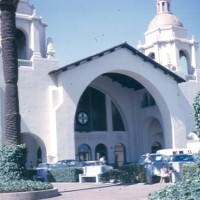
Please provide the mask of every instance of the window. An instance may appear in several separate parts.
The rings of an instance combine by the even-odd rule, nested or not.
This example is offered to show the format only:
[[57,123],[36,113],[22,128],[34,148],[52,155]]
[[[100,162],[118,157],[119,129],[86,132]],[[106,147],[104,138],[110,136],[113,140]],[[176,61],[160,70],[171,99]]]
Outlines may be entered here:
[[91,151],[90,147],[86,144],[81,144],[83,145],[80,145],[78,149],[78,153],[79,161],[86,161],[91,160]]
[[81,98],[80,99],[77,109],[75,123],[75,130],[78,131],[87,131],[85,132],[94,131],[105,131],[107,130],[106,117],[106,110],[105,95],[101,92],[93,88],[89,87],[84,91],[84,92]]
[[150,58],[154,60],[155,60],[155,53],[151,53],[147,56]]
[[118,110],[114,104],[113,102],[111,103],[112,109],[112,121],[113,131],[124,131],[125,129],[123,121],[120,114]]
[[184,52],[182,51],[181,50],[179,54],[180,56],[180,65],[181,67],[183,72],[187,75],[189,74],[188,71],[188,67],[187,58]]
[[27,46],[26,42],[26,38],[25,35],[21,30],[17,29],[16,32],[16,42],[18,57],[18,59],[22,59],[26,60],[27,59],[26,44]]
[[152,106],[156,104],[154,98],[148,93],[144,93],[143,98],[141,104],[141,108],[148,107]]
[[98,144],[95,149],[95,156],[96,160],[98,160],[102,157],[105,157],[105,161],[109,162],[108,161],[107,153],[107,149],[105,145],[103,144]]
[[120,166],[122,166],[126,161],[125,150],[125,146],[122,144],[121,143],[117,144],[114,148],[115,160],[115,164],[117,168]]

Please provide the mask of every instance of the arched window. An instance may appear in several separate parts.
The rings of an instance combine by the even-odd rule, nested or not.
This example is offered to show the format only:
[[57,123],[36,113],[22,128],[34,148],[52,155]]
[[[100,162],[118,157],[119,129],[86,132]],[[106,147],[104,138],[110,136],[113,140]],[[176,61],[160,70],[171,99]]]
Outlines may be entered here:
[[78,153],[79,161],[87,161],[91,160],[91,151],[90,147],[86,144],[81,144],[83,145],[80,145],[78,149]]
[[146,92],[143,94],[143,98],[141,102],[141,108],[152,106],[154,106],[156,104],[154,98],[151,96],[152,95]]
[[42,151],[40,147],[39,147],[37,151],[37,165],[40,163],[42,163]]
[[162,146],[159,142],[155,142],[155,144],[154,142],[151,148],[151,152],[153,153],[157,153],[155,152],[159,150],[162,149]]
[[126,161],[125,150],[125,149],[124,145],[120,143],[121,144],[117,144],[114,148],[115,162],[116,167],[122,166]]
[[[75,131],[81,132],[100,131],[107,131],[107,123],[106,106],[105,95],[101,92],[96,89],[89,87],[84,91],[84,92],[79,101],[75,117]],[[125,131],[125,128],[124,123],[119,111],[112,101],[111,104],[112,118],[113,119],[108,121],[112,121],[112,125],[113,131]]]
[[80,132],[85,131],[87,132],[92,131],[105,131],[107,130],[107,126],[106,121],[107,123],[106,112],[106,108],[105,95],[101,92],[93,88],[89,87],[84,91],[84,92],[79,102],[76,113],[75,118],[76,116],[75,125],[75,130]]
[[108,163],[107,150],[107,149],[105,145],[103,144],[98,144],[95,149],[95,156],[96,160],[98,160],[102,157],[105,157],[105,159]]
[[182,70],[186,75],[190,74],[188,72],[188,63],[186,55],[183,51],[180,51],[179,55],[180,53],[180,65],[182,69]]
[[155,53],[151,53],[147,56],[150,58],[154,60],[155,60]]
[[21,30],[17,29],[16,32],[16,43],[18,55],[18,59],[22,59],[26,60],[27,58],[27,52],[26,45],[27,47],[26,40],[25,34],[21,31]]
[[124,131],[125,129],[123,121],[121,116],[120,113],[117,108],[114,104],[113,102],[111,103],[112,109],[112,119],[113,131]]

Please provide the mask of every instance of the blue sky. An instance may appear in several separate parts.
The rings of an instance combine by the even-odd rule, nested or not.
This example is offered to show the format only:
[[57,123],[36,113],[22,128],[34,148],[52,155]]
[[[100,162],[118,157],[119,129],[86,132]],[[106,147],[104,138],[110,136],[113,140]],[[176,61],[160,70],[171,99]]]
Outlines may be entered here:
[[[56,56],[62,66],[107,49],[126,41],[131,45],[136,48],[139,41],[144,41],[144,34],[147,29],[148,25],[156,13],[156,0],[29,0],[30,4],[34,5],[37,14],[41,16],[43,20],[48,26],[46,30],[46,37],[52,37],[56,52]],[[200,26],[199,22],[200,18],[200,0],[171,0],[171,10],[183,23],[184,27],[188,29],[188,37],[190,40],[193,34],[199,43],[200,41]]]

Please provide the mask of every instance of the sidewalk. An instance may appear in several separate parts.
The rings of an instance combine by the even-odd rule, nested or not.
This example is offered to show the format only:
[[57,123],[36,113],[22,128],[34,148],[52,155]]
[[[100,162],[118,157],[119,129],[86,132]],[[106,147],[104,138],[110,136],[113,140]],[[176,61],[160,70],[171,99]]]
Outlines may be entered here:
[[59,189],[58,190],[60,194],[61,195],[49,199],[54,200],[94,200],[134,200],[146,200],[148,196],[148,194],[152,192],[160,189],[165,187],[166,186],[171,184],[169,183],[161,183],[163,184],[158,183],[150,185],[146,185],[143,183],[134,184],[130,185],[121,184],[103,183],[53,183],[54,187]]

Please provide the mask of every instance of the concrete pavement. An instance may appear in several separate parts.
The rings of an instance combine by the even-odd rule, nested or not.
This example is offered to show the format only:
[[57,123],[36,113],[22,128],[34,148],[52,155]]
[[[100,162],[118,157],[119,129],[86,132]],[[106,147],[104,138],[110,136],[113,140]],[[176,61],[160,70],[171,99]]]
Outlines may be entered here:
[[58,190],[60,194],[60,195],[56,197],[50,198],[52,200],[102,200],[146,200],[148,196],[148,194],[152,192],[160,189],[165,187],[166,186],[171,184],[169,183],[158,183],[150,185],[145,185],[144,183],[132,184],[124,184],[102,183],[53,183],[54,187],[59,189]]

